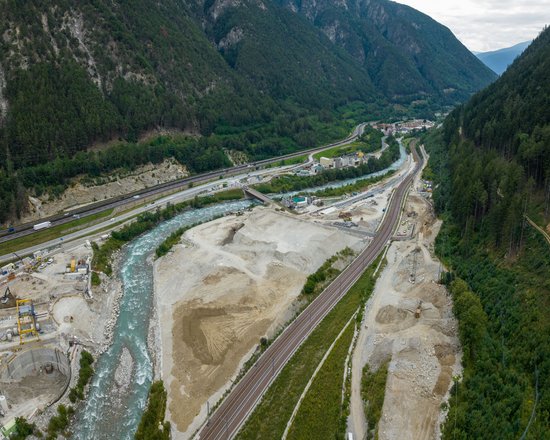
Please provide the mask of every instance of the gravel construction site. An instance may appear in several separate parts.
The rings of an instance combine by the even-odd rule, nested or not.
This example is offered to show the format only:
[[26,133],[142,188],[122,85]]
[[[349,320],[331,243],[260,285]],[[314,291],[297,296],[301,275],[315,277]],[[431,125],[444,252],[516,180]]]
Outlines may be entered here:
[[458,325],[453,315],[451,299],[444,286],[437,283],[441,267],[434,255],[434,241],[442,223],[435,218],[429,199],[419,195],[420,183],[417,179],[408,199],[397,235],[398,240],[393,241],[387,252],[387,265],[380,275],[373,293],[366,306],[365,316],[352,361],[352,394],[348,430],[354,434],[354,438],[363,439],[372,427],[367,427],[360,391],[363,366],[367,364],[374,370],[389,361],[384,403],[378,429],[378,439],[383,440],[418,440],[440,438],[439,427],[444,418],[440,406],[447,399],[453,376],[461,373],[460,360],[461,354],[458,336]]
[[[0,276],[0,293],[8,293],[8,301],[0,305],[0,395],[5,397],[6,406],[0,408],[4,416],[4,421],[23,416],[33,421],[66,391],[69,383],[78,379],[73,373],[78,363],[77,351],[82,346],[93,352],[101,351],[108,343],[109,333],[106,327],[113,314],[115,294],[119,289],[110,282],[106,282],[92,294],[89,289],[89,264],[92,253],[90,245],[82,245],[44,256],[37,255],[28,257],[14,265],[9,265],[10,273]],[[16,300],[25,300],[33,306],[36,334],[27,334],[20,339],[17,322]]]
[[365,246],[369,241],[340,230],[316,224],[270,208],[259,207],[241,216],[225,217],[187,231],[181,242],[172,253],[157,261],[155,267],[155,288],[161,327],[162,351],[162,375],[168,390],[168,416],[178,433],[192,434],[205,419],[207,399],[213,405],[227,388],[245,360],[255,349],[263,336],[271,337],[296,311],[296,300],[307,277],[333,255],[346,247],[357,250]]

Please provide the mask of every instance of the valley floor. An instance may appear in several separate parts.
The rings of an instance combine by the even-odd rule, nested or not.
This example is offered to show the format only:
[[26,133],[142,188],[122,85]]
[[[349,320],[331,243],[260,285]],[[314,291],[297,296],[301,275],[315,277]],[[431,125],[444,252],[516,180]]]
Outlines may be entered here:
[[379,440],[417,440],[439,438],[439,426],[442,421],[441,406],[452,384],[452,377],[460,373],[460,349],[457,333],[457,323],[453,315],[451,299],[445,288],[437,283],[440,265],[434,255],[433,245],[442,222],[435,219],[430,202],[412,189],[405,207],[401,228],[408,222],[414,228],[412,234],[406,239],[393,242],[387,251],[387,265],[378,280],[373,293],[366,306],[365,315],[352,361],[352,394],[348,430],[354,434],[354,438],[363,439],[372,426],[367,427],[364,412],[364,403],[361,396],[361,382],[364,367],[367,363],[373,371],[389,361],[384,403],[379,423],[378,436]]
[[216,402],[264,335],[271,337],[295,312],[297,305],[296,300],[308,275],[316,270],[330,257],[347,246],[357,250],[365,245],[365,240],[335,228],[321,225],[269,208],[259,207],[241,216],[228,216],[189,230],[172,253],[156,262],[155,269],[155,289],[161,328],[162,352],[162,376],[168,391],[168,417],[179,434],[187,432],[186,437],[194,432],[205,419],[207,399],[212,405]]

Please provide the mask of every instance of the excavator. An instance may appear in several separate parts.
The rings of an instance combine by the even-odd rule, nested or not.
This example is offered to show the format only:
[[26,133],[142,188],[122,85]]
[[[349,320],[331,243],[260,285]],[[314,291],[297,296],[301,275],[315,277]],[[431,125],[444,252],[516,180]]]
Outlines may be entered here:
[[9,300],[12,295],[10,290],[9,287],[6,287],[4,294],[0,300],[0,301],[2,304],[6,304]]

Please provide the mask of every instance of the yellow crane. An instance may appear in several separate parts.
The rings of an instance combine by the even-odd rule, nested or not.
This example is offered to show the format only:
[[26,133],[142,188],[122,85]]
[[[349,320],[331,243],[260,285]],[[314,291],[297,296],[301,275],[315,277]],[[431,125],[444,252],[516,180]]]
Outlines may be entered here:
[[33,303],[31,299],[16,299],[16,305],[18,332],[21,345],[28,342],[39,340],[39,336],[36,323],[36,317]]

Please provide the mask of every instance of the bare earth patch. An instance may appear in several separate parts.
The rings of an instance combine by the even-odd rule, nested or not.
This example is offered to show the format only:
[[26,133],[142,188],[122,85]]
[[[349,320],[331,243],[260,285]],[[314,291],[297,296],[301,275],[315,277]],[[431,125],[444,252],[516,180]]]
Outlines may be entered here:
[[118,171],[104,178],[104,183],[97,185],[92,182],[86,182],[75,179],[73,185],[63,192],[59,198],[51,200],[47,194],[37,198],[29,197],[29,211],[21,218],[20,223],[30,222],[40,218],[50,216],[69,209],[129,193],[162,183],[185,177],[188,173],[185,167],[173,160],[166,160],[162,163],[157,165],[145,165],[125,173]]
[[187,245],[177,245],[174,252],[158,260],[155,266],[155,289],[161,325],[162,343],[162,375],[168,390],[168,417],[174,424],[180,438],[189,436],[205,419],[207,399],[212,405],[228,386],[249,353],[254,350],[263,335],[270,336],[293,315],[293,303],[299,294],[308,274],[314,272],[325,260],[347,246],[357,248],[365,245],[361,240],[344,232],[309,222],[266,208],[257,208],[241,217],[226,217],[186,231],[183,242]]
[[378,427],[378,439],[383,440],[427,440],[439,437],[439,425],[443,418],[440,408],[451,386],[452,376],[460,371],[460,350],[457,334],[457,324],[452,312],[452,303],[444,287],[436,283],[440,268],[439,263],[433,255],[433,244],[441,223],[434,218],[430,203],[411,192],[404,212],[413,213],[406,221],[414,224],[413,235],[392,243],[387,254],[387,265],[378,280],[374,292],[367,305],[364,322],[353,359],[352,395],[349,428],[357,438],[362,438],[371,427],[366,426],[357,378],[366,362],[375,369],[389,360],[388,376],[382,413]]

